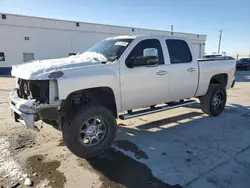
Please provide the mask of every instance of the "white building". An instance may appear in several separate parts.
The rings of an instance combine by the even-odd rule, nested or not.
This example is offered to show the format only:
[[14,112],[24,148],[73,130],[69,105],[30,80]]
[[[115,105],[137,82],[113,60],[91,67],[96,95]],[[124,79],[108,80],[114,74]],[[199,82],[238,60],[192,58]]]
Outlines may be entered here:
[[15,64],[19,64],[29,60],[38,59],[44,59],[65,57],[78,52],[83,52],[94,44],[103,39],[114,36],[128,34],[147,34],[168,35],[183,36],[190,39],[192,46],[196,53],[197,57],[202,57],[204,54],[206,36],[204,35],[183,33],[166,31],[143,29],[139,28],[125,27],[109,25],[98,24],[79,22],[60,20],[25,16],[9,14],[0,14],[0,75],[6,74],[10,74],[11,66]]

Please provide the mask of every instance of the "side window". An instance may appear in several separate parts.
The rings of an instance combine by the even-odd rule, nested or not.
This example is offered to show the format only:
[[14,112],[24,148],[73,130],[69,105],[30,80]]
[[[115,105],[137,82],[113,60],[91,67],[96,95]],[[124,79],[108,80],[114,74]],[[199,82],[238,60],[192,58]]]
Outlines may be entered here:
[[5,61],[5,57],[4,52],[0,52],[0,61]]
[[126,60],[126,62],[130,60],[131,59],[139,59],[146,56],[150,57],[151,55],[153,58],[157,58],[155,59],[158,63],[159,64],[164,64],[163,52],[162,51],[161,45],[159,41],[160,40],[154,39],[147,39],[138,43],[134,48],[129,55]]
[[181,40],[171,39],[167,39],[166,42],[168,48],[171,64],[186,63],[188,63],[192,61],[192,56],[188,45],[185,41]]

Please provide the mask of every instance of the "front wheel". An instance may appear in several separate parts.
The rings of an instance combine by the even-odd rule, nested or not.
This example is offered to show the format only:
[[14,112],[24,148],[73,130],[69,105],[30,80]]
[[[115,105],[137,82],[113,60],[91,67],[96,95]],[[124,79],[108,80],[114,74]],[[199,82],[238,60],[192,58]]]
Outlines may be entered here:
[[79,110],[77,110],[76,114],[69,117],[65,121],[62,128],[63,137],[65,144],[72,153],[79,157],[84,158],[89,158],[98,156],[107,149],[111,145],[114,140],[116,135],[117,127],[116,120],[112,112],[107,108],[101,105],[97,104],[89,104],[84,106]]
[[207,93],[204,96],[200,97],[201,108],[203,112],[211,116],[217,116],[221,114],[225,107],[227,99],[227,94],[225,88],[223,88],[219,85],[210,85],[210,86]]

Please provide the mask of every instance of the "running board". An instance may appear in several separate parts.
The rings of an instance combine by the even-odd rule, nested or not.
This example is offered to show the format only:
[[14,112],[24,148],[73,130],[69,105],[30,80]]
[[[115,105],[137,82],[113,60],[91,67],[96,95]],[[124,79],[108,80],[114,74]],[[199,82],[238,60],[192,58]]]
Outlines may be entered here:
[[153,108],[141,110],[125,114],[119,115],[119,117],[121,120],[125,120],[137,117],[146,115],[150,114],[164,111],[176,108],[185,106],[194,104],[198,103],[194,100],[190,100],[190,101],[179,102],[172,105],[167,105]]

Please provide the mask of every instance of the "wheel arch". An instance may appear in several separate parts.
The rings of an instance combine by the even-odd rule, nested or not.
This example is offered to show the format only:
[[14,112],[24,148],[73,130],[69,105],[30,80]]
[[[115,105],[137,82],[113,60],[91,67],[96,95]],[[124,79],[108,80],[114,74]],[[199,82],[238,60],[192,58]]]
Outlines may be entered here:
[[65,100],[63,102],[61,110],[62,111],[66,113],[72,108],[72,105],[81,105],[92,102],[93,103],[98,103],[108,108],[113,114],[116,118],[118,116],[118,112],[117,107],[115,95],[113,90],[112,89],[112,88],[104,86],[105,87],[99,87],[84,89],[75,91],[69,94]]
[[203,75],[203,76],[201,79],[200,77],[198,89],[195,95],[196,97],[200,97],[206,94],[208,91],[211,85],[219,85],[223,86],[221,87],[226,89],[228,85],[229,77],[227,73],[218,73],[220,74],[215,74],[208,77],[207,75]]
[[228,83],[228,74],[226,73],[220,73],[222,74],[217,74],[211,77],[209,84],[209,86],[212,84],[216,84],[220,85],[224,88],[226,88],[226,87]]

